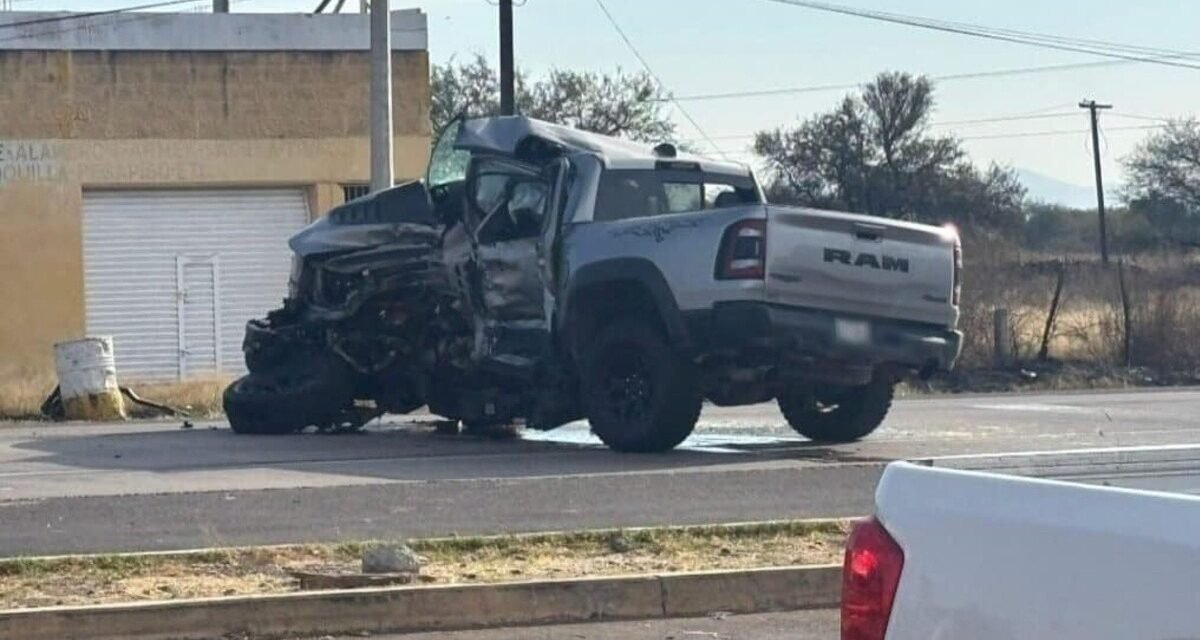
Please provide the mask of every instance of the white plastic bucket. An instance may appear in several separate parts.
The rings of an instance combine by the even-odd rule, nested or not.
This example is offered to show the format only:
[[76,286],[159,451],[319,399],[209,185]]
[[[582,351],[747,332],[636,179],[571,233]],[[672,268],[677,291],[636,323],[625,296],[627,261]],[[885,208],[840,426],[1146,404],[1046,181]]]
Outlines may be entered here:
[[98,420],[122,419],[126,417],[118,382],[112,337],[102,336],[55,344],[55,361],[60,393],[67,419]]

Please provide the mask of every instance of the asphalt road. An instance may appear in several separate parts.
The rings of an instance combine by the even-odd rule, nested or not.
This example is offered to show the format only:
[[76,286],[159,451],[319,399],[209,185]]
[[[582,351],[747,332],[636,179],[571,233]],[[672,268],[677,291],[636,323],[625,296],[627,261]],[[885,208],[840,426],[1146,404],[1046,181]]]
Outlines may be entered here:
[[736,616],[715,616],[704,618],[602,623],[483,630],[447,633],[443,632],[386,636],[373,636],[378,640],[770,640],[777,639],[800,640],[834,640],[839,635],[839,614],[835,609]]
[[[1121,446],[1200,444],[1200,390],[928,398],[898,402],[886,425],[867,441],[851,445],[817,446],[793,434],[772,405],[706,411],[698,431],[680,451],[658,456],[617,455],[601,448],[582,424],[508,441],[437,435],[421,418],[390,420],[360,435],[236,436],[219,424],[181,430],[179,423],[95,425],[14,424],[0,427],[0,555],[191,548],[207,546],[394,537],[858,515],[870,511],[873,487],[886,461],[934,456]],[[1173,476],[1178,489],[1200,488],[1200,474]]]

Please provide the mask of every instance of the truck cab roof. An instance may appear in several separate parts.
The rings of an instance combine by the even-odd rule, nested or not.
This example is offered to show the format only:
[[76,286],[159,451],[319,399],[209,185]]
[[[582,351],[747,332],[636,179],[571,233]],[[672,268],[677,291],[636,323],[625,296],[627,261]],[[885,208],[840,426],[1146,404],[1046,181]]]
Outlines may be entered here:
[[673,154],[664,154],[645,144],[584,131],[523,116],[500,116],[464,120],[458,132],[454,147],[473,152],[489,152],[504,155],[513,155],[532,138],[559,149],[594,154],[610,169],[654,169],[663,161],[695,164],[704,172],[750,177],[752,170],[745,164],[717,160],[681,151]]

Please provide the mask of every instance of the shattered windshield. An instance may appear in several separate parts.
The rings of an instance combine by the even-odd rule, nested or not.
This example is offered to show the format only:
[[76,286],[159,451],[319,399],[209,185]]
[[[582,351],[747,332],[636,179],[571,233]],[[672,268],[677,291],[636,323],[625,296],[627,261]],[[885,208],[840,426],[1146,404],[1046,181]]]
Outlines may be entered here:
[[462,121],[458,118],[442,129],[433,148],[426,177],[426,183],[430,189],[465,179],[470,158],[470,152],[453,148]]

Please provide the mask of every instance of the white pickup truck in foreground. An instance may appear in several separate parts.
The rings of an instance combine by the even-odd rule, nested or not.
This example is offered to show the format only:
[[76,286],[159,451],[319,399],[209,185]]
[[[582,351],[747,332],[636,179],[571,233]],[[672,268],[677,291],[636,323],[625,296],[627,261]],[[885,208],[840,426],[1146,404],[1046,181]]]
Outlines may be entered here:
[[1200,638],[1200,497],[932,467],[900,462],[887,467],[876,492],[876,516],[858,524],[848,540],[843,577],[842,640],[1179,640]]

